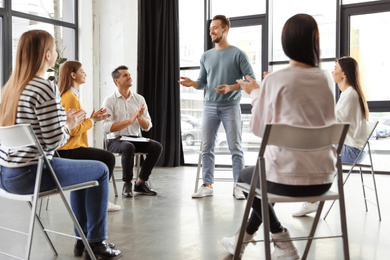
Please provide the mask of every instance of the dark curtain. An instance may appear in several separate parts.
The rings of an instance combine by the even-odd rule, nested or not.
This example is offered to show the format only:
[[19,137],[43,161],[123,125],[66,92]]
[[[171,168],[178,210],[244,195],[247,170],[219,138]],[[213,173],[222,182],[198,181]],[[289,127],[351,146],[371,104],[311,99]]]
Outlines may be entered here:
[[153,125],[152,129],[143,135],[163,143],[164,150],[158,163],[159,166],[178,166],[184,164],[183,150],[181,141],[180,120],[180,90],[178,82],[179,78],[179,29],[178,0],[139,0],[138,43],[138,91],[146,100]]

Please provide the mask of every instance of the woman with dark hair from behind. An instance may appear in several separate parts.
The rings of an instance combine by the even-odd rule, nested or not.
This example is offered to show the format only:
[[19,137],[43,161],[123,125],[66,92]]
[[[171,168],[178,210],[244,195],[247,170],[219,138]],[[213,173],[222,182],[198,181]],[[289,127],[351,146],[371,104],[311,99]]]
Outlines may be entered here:
[[[69,137],[69,132],[85,120],[85,111],[81,110],[77,111],[73,110],[66,112],[62,106],[57,86],[45,79],[44,75],[49,68],[54,66],[57,56],[56,47],[54,39],[48,32],[41,30],[31,30],[22,34],[17,47],[15,68],[10,78],[4,87],[0,111],[0,126],[8,126],[18,124],[31,124],[35,133],[47,156],[62,186],[67,186],[93,180],[98,181],[99,186],[71,192],[70,199],[72,209],[86,236],[96,257],[104,259],[113,259],[121,256],[121,251],[112,249],[106,244],[107,234],[108,173],[107,166],[101,162],[86,160],[72,160],[53,157],[54,151],[66,143]],[[31,146],[22,149],[10,150],[5,148],[0,145],[0,187],[12,193],[19,194],[33,194],[39,155],[35,147]],[[54,189],[55,185],[46,167],[44,167],[41,182],[41,191]],[[84,251],[85,259],[89,258],[88,253]],[[76,228],[74,233],[78,236]]]
[[[88,140],[87,131],[92,128],[94,124],[105,119],[110,116],[106,112],[106,110],[101,108],[97,112],[93,111],[90,117],[75,128],[70,131],[70,137],[65,145],[61,147],[57,150],[61,158],[75,159],[92,160],[100,161],[106,164],[109,170],[109,179],[112,176],[115,165],[115,157],[111,152],[97,148],[89,147]],[[77,110],[82,108],[79,98],[80,96],[80,86],[86,82],[86,74],[84,71],[81,63],[77,61],[66,61],[61,67],[59,78],[58,86],[60,90],[62,104],[66,111],[73,109]],[[108,202],[108,211],[118,211],[121,207],[110,202]],[[82,246],[81,240],[77,242]]]
[[[246,92],[250,94],[252,101],[252,114],[250,125],[252,130],[255,135],[262,137],[266,123],[280,123],[299,126],[323,126],[335,123],[334,100],[331,89],[332,85],[330,80],[319,67],[320,56],[319,33],[317,24],[313,17],[306,14],[297,14],[286,21],[282,33],[282,44],[284,52],[290,59],[288,67],[272,73],[264,78],[261,88],[251,77],[247,76],[248,82],[236,80]],[[330,189],[336,171],[335,167],[336,157],[335,150],[331,147],[311,153],[282,149],[270,146],[265,150],[266,175],[268,191],[275,194],[290,196],[310,196],[321,195]],[[256,197],[252,205],[252,211],[244,235],[244,241],[253,241],[256,232],[262,223],[261,201]],[[274,242],[275,249],[272,255],[272,259],[285,260],[291,260],[300,259],[293,242]],[[286,239],[290,238],[288,230],[280,224],[271,203],[269,206],[270,228],[272,239]],[[221,239],[223,244],[232,255],[235,250],[239,232],[233,236]],[[250,184],[253,173],[255,167],[249,167],[241,170],[238,181]],[[242,256],[248,243],[244,243],[241,249]],[[321,168],[316,164],[320,162]]]
[[[342,57],[336,61],[335,67],[332,73],[334,81],[338,86],[341,92],[340,98],[336,105],[336,117],[338,122],[348,122],[350,125],[341,153],[341,161],[347,163],[354,163],[362,149],[366,141],[368,133],[367,123],[369,118],[369,109],[360,83],[359,68],[357,61],[351,57]],[[311,213],[316,212],[320,202],[306,202],[301,205],[299,210],[293,213],[293,216],[298,217],[304,216]],[[363,152],[356,163],[361,163],[364,159],[366,154],[363,150]]]

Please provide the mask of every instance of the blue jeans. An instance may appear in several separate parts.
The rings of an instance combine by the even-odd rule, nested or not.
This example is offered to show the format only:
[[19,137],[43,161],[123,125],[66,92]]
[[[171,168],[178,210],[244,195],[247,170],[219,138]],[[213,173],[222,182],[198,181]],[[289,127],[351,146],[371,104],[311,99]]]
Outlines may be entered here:
[[244,158],[241,143],[241,112],[240,105],[236,105],[232,106],[222,106],[218,107],[208,106],[204,106],[203,112],[202,129],[202,175],[204,184],[210,184],[214,183],[215,156],[214,153],[215,144],[217,133],[221,123],[222,122],[226,132],[226,137],[229,149],[232,156],[233,177],[235,182],[237,182],[240,170],[244,169]]
[[[94,180],[99,181],[99,186],[71,192],[70,196],[70,200],[73,211],[85,235],[90,243],[103,241],[107,239],[107,216],[108,194],[108,169],[105,164],[97,161],[87,160],[74,160],[59,158],[53,158],[50,162],[53,169],[61,185],[66,186]],[[0,181],[0,187],[12,193],[23,194],[29,194],[33,193],[34,189],[37,166],[36,164],[24,167],[12,168],[1,166]],[[45,165],[43,172],[40,191],[50,190],[56,188]],[[75,228],[76,237],[79,235]]]
[[[344,163],[354,163],[358,156],[361,150],[357,148],[346,145],[343,145],[343,147],[341,153],[341,161]],[[366,153],[364,150],[357,162],[357,163],[361,163],[364,159],[366,155]]]

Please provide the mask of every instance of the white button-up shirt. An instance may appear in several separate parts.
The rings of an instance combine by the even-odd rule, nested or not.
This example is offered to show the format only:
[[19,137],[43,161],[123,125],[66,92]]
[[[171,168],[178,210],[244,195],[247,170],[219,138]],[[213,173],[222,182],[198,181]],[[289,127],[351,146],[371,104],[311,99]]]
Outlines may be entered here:
[[143,115],[143,116],[149,123],[148,129],[142,129],[144,131],[148,131],[152,126],[151,118],[148,112],[148,108],[144,97],[136,93],[131,92],[129,97],[126,100],[117,89],[114,93],[106,98],[105,99],[102,107],[106,109],[108,114],[112,115],[103,121],[103,129],[106,135],[108,134],[107,138],[111,139],[115,138],[119,136],[142,136],[141,133],[141,128],[137,120],[132,124],[125,128],[119,131],[113,132],[109,131],[114,123],[121,122],[130,119],[135,112],[140,109],[143,104],[145,109]]

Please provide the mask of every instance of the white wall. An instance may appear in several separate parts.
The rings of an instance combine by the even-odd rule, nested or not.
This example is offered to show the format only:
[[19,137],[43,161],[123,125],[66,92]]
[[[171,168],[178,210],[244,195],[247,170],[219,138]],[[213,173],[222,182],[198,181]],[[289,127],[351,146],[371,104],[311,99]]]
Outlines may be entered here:
[[[115,91],[116,87],[111,78],[111,73],[114,68],[120,65],[124,65],[128,66],[133,79],[133,90],[136,91],[137,73],[137,39],[138,17],[138,0],[84,0],[79,2],[79,12],[80,24],[79,31],[80,49],[80,60],[87,75],[87,83],[82,87],[81,98],[81,102],[87,113],[91,113],[94,108],[96,109],[100,108],[104,98]],[[97,123],[92,130],[88,131],[89,145],[96,147],[102,147],[103,136],[101,123]]]

